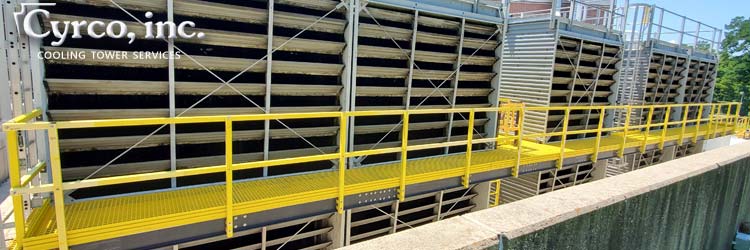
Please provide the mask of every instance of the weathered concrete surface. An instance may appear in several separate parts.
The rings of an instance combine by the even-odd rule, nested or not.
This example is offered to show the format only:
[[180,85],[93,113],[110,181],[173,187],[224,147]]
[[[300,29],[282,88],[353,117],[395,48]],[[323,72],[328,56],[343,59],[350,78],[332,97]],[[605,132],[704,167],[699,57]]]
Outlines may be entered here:
[[494,208],[473,213],[347,247],[347,249],[497,249],[499,244],[506,249],[727,249],[739,221],[750,219],[750,142],[676,160],[603,180],[565,189]]

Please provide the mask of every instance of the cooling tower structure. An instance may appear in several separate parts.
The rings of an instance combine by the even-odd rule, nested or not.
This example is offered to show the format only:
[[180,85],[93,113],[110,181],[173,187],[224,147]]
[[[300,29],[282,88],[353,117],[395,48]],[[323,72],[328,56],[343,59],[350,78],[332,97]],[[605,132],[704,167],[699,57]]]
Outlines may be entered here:
[[[619,90],[618,102],[624,104],[656,105],[709,103],[712,101],[717,72],[718,52],[722,35],[722,30],[655,5],[633,4],[630,8],[625,34],[626,44]],[[684,118],[691,120],[701,116],[705,118],[710,115],[707,111],[703,111],[696,107],[667,109],[658,107],[653,110],[645,109],[634,110],[630,122],[633,125],[651,124],[680,121]],[[701,146],[692,142],[686,142],[673,148],[640,154],[627,155],[625,161],[630,165],[625,168],[632,170],[646,167],[673,158],[701,152]],[[624,123],[624,113],[617,117]]]
[[[628,2],[604,1],[511,1],[507,32],[503,54],[500,96],[515,101],[522,102],[529,106],[573,107],[578,106],[603,106],[616,104],[622,63],[624,39],[622,34]],[[560,169],[531,173],[518,179],[503,181],[501,202],[505,203],[592,180],[593,162],[580,162],[564,166]],[[568,129],[584,130],[597,127],[600,121],[606,125],[614,123],[614,114],[588,110],[574,110],[567,114],[562,111],[538,112],[528,111],[524,125],[528,132],[536,134],[561,132],[566,122]],[[543,143],[560,141],[560,136],[541,136],[534,139]],[[568,140],[590,138],[596,134],[569,135]]]

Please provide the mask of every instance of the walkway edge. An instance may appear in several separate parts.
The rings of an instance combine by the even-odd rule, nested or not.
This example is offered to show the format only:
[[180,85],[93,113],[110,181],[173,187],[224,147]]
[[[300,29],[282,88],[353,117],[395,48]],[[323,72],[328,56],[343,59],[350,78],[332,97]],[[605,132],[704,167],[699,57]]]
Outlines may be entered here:
[[713,170],[742,158],[750,156],[750,142],[736,145],[722,148],[663,163],[647,168],[594,182],[568,188],[493,208],[472,213],[419,227],[406,231],[360,243],[343,248],[349,250],[384,249],[476,249],[497,248],[500,238],[513,239],[610,205],[675,183]]

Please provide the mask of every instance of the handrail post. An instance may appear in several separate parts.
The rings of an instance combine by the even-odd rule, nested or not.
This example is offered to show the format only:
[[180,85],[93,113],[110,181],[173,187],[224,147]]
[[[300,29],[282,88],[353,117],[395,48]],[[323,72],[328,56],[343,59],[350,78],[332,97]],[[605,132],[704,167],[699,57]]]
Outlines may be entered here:
[[[51,125],[48,131],[49,149],[50,164],[52,173],[55,216],[57,225],[58,244],[59,250],[68,250],[67,234],[67,230],[64,209],[64,197],[62,183],[63,183],[61,166],[59,142],[58,130],[56,125]],[[23,210],[15,212],[23,213]]]
[[626,112],[626,116],[625,123],[623,129],[623,136],[622,143],[620,149],[617,156],[621,158],[624,157],[624,153],[627,141],[627,136],[630,125],[631,118],[632,114],[632,106],[628,105]]
[[702,121],[702,115],[706,104],[700,104],[698,110],[698,112],[696,118],[696,126],[695,124],[696,129],[692,139],[692,143],[697,143],[697,139],[699,134]]
[[340,215],[344,213],[345,189],[344,191],[345,185],[346,157],[345,157],[347,150],[346,151],[347,142],[347,126],[348,116],[343,111],[339,119],[339,143],[338,176],[338,188],[337,211]]
[[706,139],[711,139],[713,134],[714,125],[713,123],[717,105],[715,104],[711,104],[711,109],[709,113],[707,133],[706,134]]
[[669,120],[672,106],[667,106],[665,112],[663,127],[662,126],[661,140],[659,144],[659,149],[663,151],[664,147],[666,139],[668,127],[670,119]]
[[494,202],[492,207],[500,205],[501,184],[501,180],[497,180],[495,183]]
[[651,127],[652,123],[654,110],[654,106],[652,104],[649,109],[649,113],[647,118],[647,122],[644,135],[644,139],[641,146],[640,151],[641,153],[645,153]]
[[[20,163],[18,153],[18,131],[12,130],[6,132],[6,137],[9,173],[9,178],[11,189],[20,188],[21,186]],[[23,203],[23,196],[19,194],[12,194],[14,220],[16,235],[16,243],[23,248],[23,244],[25,233],[25,223]]]
[[518,121],[517,148],[516,163],[512,171],[512,177],[518,177],[520,172],[523,147],[522,145],[523,143],[525,112],[526,111],[525,104],[522,104],[518,111],[519,112]]
[[473,130],[475,122],[475,110],[471,109],[469,114],[468,125],[467,141],[466,156],[466,163],[464,175],[462,182],[465,188],[469,188],[470,181],[471,167],[473,142]]
[[736,105],[734,104],[728,104],[727,116],[727,130],[733,130],[735,126],[732,124],[735,124],[735,118],[736,116],[734,112],[733,114],[732,107]]
[[560,151],[559,161],[557,163],[557,169],[561,169],[563,166],[565,154],[565,150],[567,134],[568,130],[570,113],[572,111],[568,107],[565,111],[563,126],[562,134],[561,138]]
[[233,125],[231,116],[228,116],[225,121],[225,171],[226,185],[225,189],[226,207],[225,229],[227,238],[233,237],[233,231],[234,227],[233,222],[234,217],[233,212]]
[[600,110],[599,119],[597,130],[596,140],[595,143],[594,152],[591,159],[594,164],[598,161],[598,157],[600,149],[599,149],[601,142],[602,133],[604,123],[604,119],[606,110],[603,106]]
[[401,145],[401,168],[400,179],[399,192],[398,197],[399,195],[399,201],[405,201],[406,191],[407,166],[408,159],[407,155],[408,151],[409,117],[409,113],[408,110],[403,112],[402,140]]
[[734,130],[737,130],[738,124],[740,120],[741,103],[737,103],[739,104],[736,104],[736,109],[735,116],[733,124],[734,124]]
[[684,139],[686,131],[687,124],[690,106],[691,105],[687,104],[682,108],[684,108],[683,112],[683,116],[681,126],[681,132],[679,138],[678,144],[681,145],[684,143]]

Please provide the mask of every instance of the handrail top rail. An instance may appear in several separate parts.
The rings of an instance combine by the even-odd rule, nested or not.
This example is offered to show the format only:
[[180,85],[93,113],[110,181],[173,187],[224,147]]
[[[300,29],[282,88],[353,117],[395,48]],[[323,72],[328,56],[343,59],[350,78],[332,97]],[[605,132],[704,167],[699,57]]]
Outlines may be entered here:
[[725,102],[721,103],[698,103],[676,104],[646,105],[614,105],[592,106],[562,106],[558,107],[550,106],[509,105],[498,107],[476,108],[428,109],[393,110],[349,111],[319,112],[285,113],[254,114],[240,115],[219,115],[205,116],[167,117],[108,119],[82,120],[70,121],[48,122],[44,121],[28,122],[34,118],[39,117],[42,113],[41,109],[37,109],[27,114],[21,115],[3,124],[3,131],[23,131],[48,129],[52,127],[59,129],[94,128],[109,127],[144,126],[154,125],[175,124],[217,123],[229,120],[238,122],[245,121],[258,121],[279,119],[283,120],[294,119],[335,118],[343,116],[348,117],[403,115],[443,114],[477,112],[530,111],[600,110],[625,109],[665,108],[709,106],[727,106],[742,105],[738,102]]

